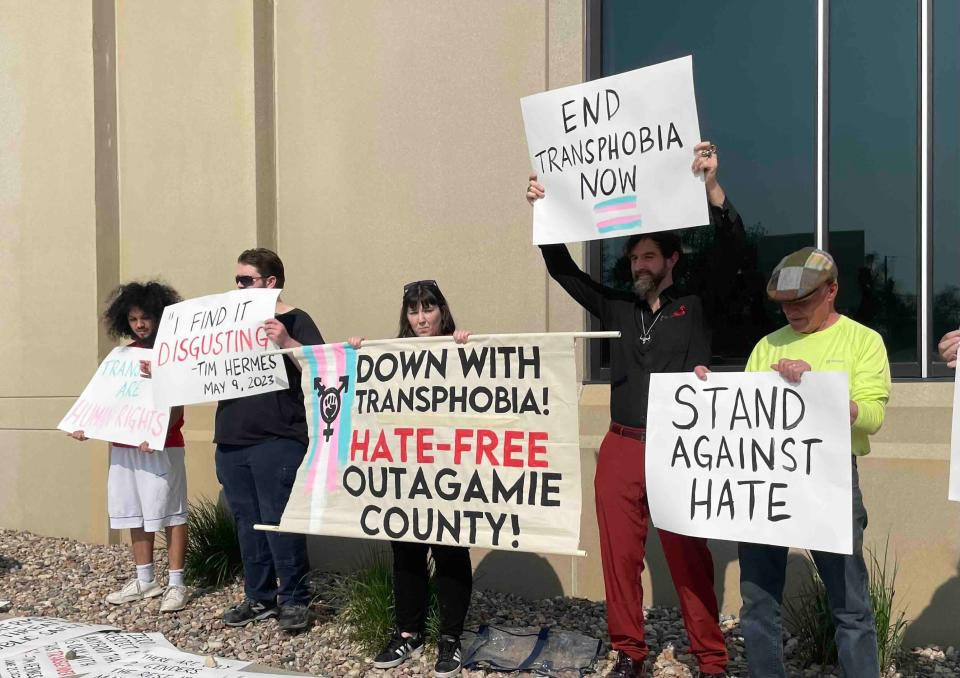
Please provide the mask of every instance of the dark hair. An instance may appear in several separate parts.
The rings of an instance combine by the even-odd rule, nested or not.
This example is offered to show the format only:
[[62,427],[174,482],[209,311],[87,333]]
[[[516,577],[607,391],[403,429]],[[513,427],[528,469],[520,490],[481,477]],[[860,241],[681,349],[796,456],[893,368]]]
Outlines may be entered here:
[[116,338],[136,339],[127,319],[132,308],[138,307],[158,324],[166,307],[181,301],[181,297],[173,288],[158,281],[150,281],[145,283],[133,282],[117,287],[110,295],[107,300],[108,305],[102,317],[109,335]]
[[640,242],[644,240],[650,240],[656,244],[662,256],[666,258],[672,257],[674,253],[682,253],[682,245],[680,237],[673,231],[662,231],[659,232],[636,234],[629,237],[624,246],[624,256],[628,257],[635,246]]
[[399,321],[398,338],[404,338],[416,336],[407,317],[408,312],[422,306],[435,306],[439,308],[441,314],[440,329],[440,335],[450,335],[456,330],[456,325],[446,300],[436,283],[428,283],[420,282],[415,284],[407,286],[404,291]]
[[264,248],[256,248],[243,251],[238,257],[237,262],[255,267],[260,275],[266,277],[274,276],[277,281],[276,287],[283,288],[285,283],[284,267],[280,258],[274,251]]

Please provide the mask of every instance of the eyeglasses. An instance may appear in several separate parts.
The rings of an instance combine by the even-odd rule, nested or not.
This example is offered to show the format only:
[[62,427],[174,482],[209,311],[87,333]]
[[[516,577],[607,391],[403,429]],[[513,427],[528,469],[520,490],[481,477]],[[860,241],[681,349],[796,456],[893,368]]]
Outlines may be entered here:
[[248,287],[253,284],[254,280],[266,279],[271,276],[253,276],[239,275],[235,277],[235,283],[243,287]]
[[405,296],[408,292],[416,287],[422,286],[430,288],[437,293],[440,292],[438,284],[435,280],[421,280],[404,284],[403,293]]

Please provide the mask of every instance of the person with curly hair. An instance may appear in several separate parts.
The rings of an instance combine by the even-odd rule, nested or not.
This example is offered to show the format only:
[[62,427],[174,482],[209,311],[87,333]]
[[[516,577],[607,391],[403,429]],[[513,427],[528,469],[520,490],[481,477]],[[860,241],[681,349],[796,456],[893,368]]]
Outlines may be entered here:
[[[115,443],[111,443],[111,458],[108,479],[108,512],[111,529],[130,529],[136,576],[120,589],[107,595],[107,603],[119,605],[162,595],[160,610],[167,613],[182,610],[188,601],[183,572],[187,540],[187,494],[182,405],[171,409],[169,426],[163,450],[150,450],[147,441],[136,447]],[[120,286],[111,293],[103,320],[109,335],[117,339],[131,339],[131,347],[152,348],[164,307],[182,301],[175,289],[156,281],[143,283],[133,282]],[[166,530],[169,568],[168,585],[165,589],[156,579],[154,568],[154,549],[155,533]],[[87,439],[82,429],[67,435],[82,441]]]

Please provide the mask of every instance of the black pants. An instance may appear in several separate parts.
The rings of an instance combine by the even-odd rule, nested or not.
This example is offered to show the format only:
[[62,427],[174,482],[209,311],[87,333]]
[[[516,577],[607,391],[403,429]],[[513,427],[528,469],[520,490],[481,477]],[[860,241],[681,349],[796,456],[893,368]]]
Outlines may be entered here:
[[428,550],[432,551],[435,567],[435,575],[440,615],[440,633],[458,638],[462,635],[464,622],[469,605],[472,588],[472,570],[469,551],[466,547],[424,544],[413,542],[391,542],[393,555],[394,591],[397,627],[401,631],[424,633],[429,601],[427,559]]
[[296,473],[305,453],[305,446],[296,440],[277,439],[250,446],[218,446],[215,457],[217,476],[236,524],[244,571],[246,597],[267,604],[307,604],[311,598],[305,580],[309,569],[305,537],[299,534],[255,531],[254,524],[278,524],[290,494]]

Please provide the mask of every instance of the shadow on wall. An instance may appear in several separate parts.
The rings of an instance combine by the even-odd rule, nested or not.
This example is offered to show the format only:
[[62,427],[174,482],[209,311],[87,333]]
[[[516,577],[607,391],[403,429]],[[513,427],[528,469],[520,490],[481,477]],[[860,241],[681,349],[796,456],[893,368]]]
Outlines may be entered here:
[[475,563],[474,583],[477,589],[486,589],[519,596],[526,599],[542,599],[564,595],[563,587],[553,567],[546,558],[533,553],[494,550],[486,554],[479,563]]
[[950,579],[935,591],[928,605],[916,619],[911,620],[906,632],[905,646],[928,645],[935,644],[945,647],[954,643],[956,638],[956,629],[960,612],[960,563],[958,563],[957,576]]
[[331,537],[308,535],[307,540],[308,557],[311,569],[332,572],[342,573],[355,570],[379,556],[384,558],[389,562],[393,562],[389,541],[336,537]]

